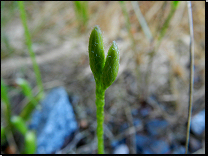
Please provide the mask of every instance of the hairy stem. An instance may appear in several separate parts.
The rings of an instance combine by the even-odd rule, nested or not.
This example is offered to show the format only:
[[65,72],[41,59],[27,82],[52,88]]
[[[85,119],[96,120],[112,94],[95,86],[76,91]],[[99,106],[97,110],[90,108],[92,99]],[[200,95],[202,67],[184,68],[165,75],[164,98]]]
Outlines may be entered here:
[[97,131],[98,147],[98,154],[104,154],[104,148],[103,133],[104,133],[103,131],[104,115],[104,108],[105,100],[104,102],[105,95],[105,91],[101,89],[100,88],[97,84],[96,86],[96,99],[97,113],[96,111],[97,115]]

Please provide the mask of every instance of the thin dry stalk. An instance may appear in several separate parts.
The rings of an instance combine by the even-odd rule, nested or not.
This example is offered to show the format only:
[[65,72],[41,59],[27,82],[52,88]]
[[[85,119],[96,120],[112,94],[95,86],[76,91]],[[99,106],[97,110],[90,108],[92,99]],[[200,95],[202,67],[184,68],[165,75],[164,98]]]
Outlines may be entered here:
[[191,2],[189,0],[187,3],[189,19],[190,33],[190,73],[189,90],[189,100],[188,117],[187,133],[186,136],[186,153],[187,155],[189,142],[190,132],[190,126],[192,110],[193,93],[193,88],[194,72],[194,67],[193,69],[194,65],[194,40],[193,25],[192,10],[191,6]]
[[149,41],[150,43],[153,39],[153,37],[151,32],[149,28],[145,19],[140,10],[139,3],[140,2],[132,1],[131,2],[132,6],[136,15],[138,20],[140,23],[143,30],[143,33],[144,31],[146,37]]

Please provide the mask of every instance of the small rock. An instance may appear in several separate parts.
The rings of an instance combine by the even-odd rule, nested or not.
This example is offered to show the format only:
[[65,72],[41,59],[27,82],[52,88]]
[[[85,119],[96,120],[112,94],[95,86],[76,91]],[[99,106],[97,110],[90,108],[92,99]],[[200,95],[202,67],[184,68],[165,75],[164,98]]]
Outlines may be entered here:
[[138,154],[142,154],[144,150],[144,147],[149,146],[149,145],[151,141],[152,140],[148,137],[147,136],[138,134],[137,136],[136,134],[136,138],[137,152]]
[[191,153],[195,152],[200,149],[202,148],[202,143],[198,140],[193,137],[190,137],[190,141],[189,144],[190,148],[189,149]]
[[152,120],[148,122],[147,121],[146,127],[149,134],[153,136],[158,135],[162,133],[163,134],[168,125],[168,122],[164,120],[161,120],[156,119]]
[[133,116],[134,116],[138,115],[139,111],[138,113],[138,109],[132,109],[131,112]]
[[150,145],[151,150],[155,153],[153,154],[168,154],[170,151],[170,147],[168,143],[162,140],[153,140]]
[[112,140],[111,143],[112,148],[114,148],[114,149],[121,144],[126,144],[126,139],[124,137],[124,139],[117,141],[119,140]]
[[170,152],[170,147],[168,143],[162,140],[158,140],[152,137],[150,137],[143,135],[136,135],[137,152],[139,154],[166,154]]
[[81,119],[80,124],[80,128],[86,129],[87,127],[88,129],[88,121],[85,119]]
[[125,144],[119,144],[121,145],[117,146],[113,152],[113,154],[129,154],[129,149],[127,145]]
[[137,126],[142,125],[142,121],[139,119],[137,118],[133,120],[134,126]]
[[149,114],[151,110],[149,107],[145,107],[140,110],[140,115],[141,113],[142,117],[146,117],[148,114],[149,116]]
[[120,132],[122,132],[128,128],[129,127],[128,123],[125,123],[121,125],[120,128]]
[[56,152],[61,149],[64,143],[65,139],[70,137],[73,133],[78,128],[73,109],[69,101],[67,93],[63,87],[59,87],[52,90],[46,95],[45,99],[41,102],[41,106],[42,106],[41,110],[35,110],[35,111],[32,116],[30,128],[36,130],[37,140],[37,149],[36,153],[39,154],[50,154]]
[[179,146],[175,147],[172,153],[173,154],[185,154],[185,150],[186,150],[184,146]]
[[201,135],[202,133],[205,129],[205,109],[203,110],[194,116],[192,117],[191,122],[191,128],[192,132],[196,135]]

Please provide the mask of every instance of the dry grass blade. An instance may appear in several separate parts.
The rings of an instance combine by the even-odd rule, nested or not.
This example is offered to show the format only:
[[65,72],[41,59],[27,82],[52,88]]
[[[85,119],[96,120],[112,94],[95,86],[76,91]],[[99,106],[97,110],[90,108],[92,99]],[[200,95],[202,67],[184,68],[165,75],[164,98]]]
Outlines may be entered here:
[[142,14],[140,10],[139,4],[138,3],[140,2],[132,1],[131,2],[132,6],[139,21],[144,32],[146,37],[149,41],[150,43],[153,39],[153,37],[151,32],[147,24],[145,19]]
[[194,72],[194,67],[193,69],[194,65],[194,41],[193,24],[192,11],[191,7],[191,3],[189,0],[187,3],[189,19],[190,31],[190,73],[189,90],[189,101],[188,118],[187,132],[186,139],[186,153],[187,155],[188,149],[189,140],[190,134],[190,126],[192,110],[193,93],[193,88]]

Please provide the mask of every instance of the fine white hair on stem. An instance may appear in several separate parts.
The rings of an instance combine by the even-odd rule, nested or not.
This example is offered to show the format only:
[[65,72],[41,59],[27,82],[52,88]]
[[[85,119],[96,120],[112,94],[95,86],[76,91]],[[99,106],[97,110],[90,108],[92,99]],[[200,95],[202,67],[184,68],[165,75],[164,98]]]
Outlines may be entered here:
[[191,6],[191,2],[189,1],[187,1],[188,13],[189,19],[190,35],[190,50],[189,48],[190,56],[190,73],[189,90],[189,100],[188,117],[187,131],[186,138],[186,155],[188,151],[189,140],[190,134],[190,127],[191,119],[192,109],[193,93],[193,89],[194,73],[194,40],[193,25],[192,10]]

